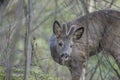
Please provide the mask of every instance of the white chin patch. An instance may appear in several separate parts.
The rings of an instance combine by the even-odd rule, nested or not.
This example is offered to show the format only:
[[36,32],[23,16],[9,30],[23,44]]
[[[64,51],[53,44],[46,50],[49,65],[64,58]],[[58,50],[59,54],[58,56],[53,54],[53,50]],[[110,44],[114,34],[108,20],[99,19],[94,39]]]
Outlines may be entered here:
[[62,58],[62,62],[63,66],[68,59],[68,56],[67,58],[63,57]]

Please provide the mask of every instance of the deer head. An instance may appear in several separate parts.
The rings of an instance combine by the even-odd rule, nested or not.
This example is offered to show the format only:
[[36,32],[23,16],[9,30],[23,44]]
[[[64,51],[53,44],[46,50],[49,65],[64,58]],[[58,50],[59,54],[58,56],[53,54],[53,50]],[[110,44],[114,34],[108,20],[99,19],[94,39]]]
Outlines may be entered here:
[[[70,57],[72,52],[72,48],[74,44],[74,41],[72,40],[79,40],[81,37],[84,31],[84,28],[82,27],[78,28],[76,27],[78,26],[74,25],[67,27],[69,26],[65,23],[61,26],[58,21],[54,21],[53,26],[53,32],[55,36],[54,42],[55,48],[54,46],[56,53],[53,55],[55,55],[63,62],[69,60]],[[53,45],[52,43],[51,45]]]

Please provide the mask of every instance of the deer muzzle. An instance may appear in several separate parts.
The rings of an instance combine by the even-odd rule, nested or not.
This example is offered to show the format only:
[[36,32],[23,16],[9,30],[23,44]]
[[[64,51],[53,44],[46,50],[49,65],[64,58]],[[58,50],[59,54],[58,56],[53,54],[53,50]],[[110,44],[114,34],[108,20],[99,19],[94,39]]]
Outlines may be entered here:
[[70,56],[66,53],[64,53],[60,55],[62,62],[63,65],[66,63],[64,62],[68,60]]

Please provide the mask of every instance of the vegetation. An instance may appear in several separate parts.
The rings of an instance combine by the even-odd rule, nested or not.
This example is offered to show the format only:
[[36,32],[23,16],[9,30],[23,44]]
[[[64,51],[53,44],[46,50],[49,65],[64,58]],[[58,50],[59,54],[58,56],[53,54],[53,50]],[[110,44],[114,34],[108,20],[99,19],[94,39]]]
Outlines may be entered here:
[[[66,21],[66,22],[71,21],[83,15],[84,15],[84,10],[82,6],[82,4],[80,0],[1,0],[0,3],[0,80],[52,80],[70,80],[70,74],[68,70],[65,66],[62,66],[54,62],[51,56],[49,48],[49,39],[52,34],[52,27],[53,21],[57,19],[58,20],[62,23]],[[91,57],[88,63],[88,67],[87,74],[86,74],[88,77],[92,75],[91,74],[95,73],[92,80],[97,80],[101,79],[101,77],[105,80],[117,80],[117,73],[119,73],[120,75],[120,70],[116,64],[114,59],[110,56],[103,55],[101,51],[101,54]],[[90,12],[97,11],[95,10],[109,9],[120,10],[120,0],[85,0],[85,2]]]

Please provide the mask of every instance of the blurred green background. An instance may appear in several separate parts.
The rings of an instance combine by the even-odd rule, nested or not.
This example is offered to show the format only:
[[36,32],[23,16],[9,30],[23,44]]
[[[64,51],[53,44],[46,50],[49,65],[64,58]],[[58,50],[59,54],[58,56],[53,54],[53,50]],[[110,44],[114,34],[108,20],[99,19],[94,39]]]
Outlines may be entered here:
[[[7,80],[8,74],[10,74],[12,78],[12,80],[22,80],[24,79],[25,67],[25,51],[24,53],[25,47],[25,40],[27,29],[26,31],[27,25],[27,21],[29,22],[27,19],[28,17],[29,8],[30,6],[31,23],[30,23],[31,27],[30,33],[31,37],[30,43],[32,47],[27,49],[29,50],[33,49],[32,50],[30,54],[32,56],[30,60],[31,60],[29,80],[70,80],[71,78],[69,71],[66,66],[62,66],[54,62],[51,56],[49,48],[49,41],[50,37],[52,34],[52,27],[54,20],[58,20],[61,24],[65,22],[71,21],[79,17],[84,15],[84,11],[81,4],[80,0],[31,0],[30,1],[32,1],[32,5],[29,6],[29,1],[30,0],[5,0],[9,2],[3,2],[6,4],[2,5],[1,4],[0,13],[0,80]],[[92,73],[95,73],[92,80],[119,80],[116,75],[117,75],[115,69],[120,75],[120,71],[117,66],[115,62],[111,56],[107,56],[101,53],[98,55],[96,55],[90,58],[88,62],[88,67],[87,72],[86,74],[88,78],[90,77]],[[85,0],[87,6],[90,12],[106,9],[120,10],[120,0]],[[96,66],[99,61],[100,65]]]

